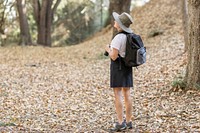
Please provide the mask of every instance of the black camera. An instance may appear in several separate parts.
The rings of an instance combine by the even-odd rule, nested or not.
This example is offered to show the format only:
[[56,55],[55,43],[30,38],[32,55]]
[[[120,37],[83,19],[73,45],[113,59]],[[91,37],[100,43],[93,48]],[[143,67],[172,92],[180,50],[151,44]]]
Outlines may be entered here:
[[109,54],[106,50],[104,53],[105,56],[108,56]]
[[[106,50],[104,53],[105,56],[108,56],[109,54]],[[110,44],[109,47],[110,49]]]

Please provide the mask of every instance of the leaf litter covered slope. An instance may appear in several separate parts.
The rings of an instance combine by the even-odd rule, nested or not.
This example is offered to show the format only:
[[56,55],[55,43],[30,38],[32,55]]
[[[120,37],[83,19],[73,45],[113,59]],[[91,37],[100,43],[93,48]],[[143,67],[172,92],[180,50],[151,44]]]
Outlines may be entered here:
[[[103,56],[105,44],[109,44],[111,37],[111,30],[107,29],[93,38],[79,45],[69,47],[57,48],[31,47],[12,47],[0,48],[0,71],[0,131],[3,132],[106,132],[107,129],[111,128],[116,119],[113,97],[113,91],[109,87],[109,59]],[[134,90],[132,91],[133,103],[133,121],[134,129],[126,132],[200,132],[200,117],[199,113],[200,109],[200,103],[199,92],[191,91],[184,93],[171,91],[171,82],[176,78],[184,74],[186,63],[186,54],[183,53],[184,49],[183,36],[179,2],[175,0],[153,0],[141,8],[136,9],[131,13],[135,20],[132,28],[135,32],[142,35],[147,49],[147,63],[136,70],[134,68]],[[154,30],[162,30],[164,34],[151,38],[147,37]]]

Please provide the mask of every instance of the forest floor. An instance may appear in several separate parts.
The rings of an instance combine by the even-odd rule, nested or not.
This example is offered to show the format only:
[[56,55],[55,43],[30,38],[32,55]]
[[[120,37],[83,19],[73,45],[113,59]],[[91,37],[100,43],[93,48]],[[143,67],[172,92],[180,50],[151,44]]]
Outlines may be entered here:
[[[112,32],[110,28],[106,28],[86,41],[78,45],[66,47],[57,47],[51,48],[38,46],[18,47],[20,46],[4,47],[0,48],[0,119],[0,132],[78,132],[93,132],[98,133],[105,132],[112,127],[116,119],[114,104],[113,90],[109,88],[109,67],[110,59],[103,55],[105,45],[109,44]],[[200,133],[200,92],[195,90],[184,91],[180,89],[173,89],[172,83],[177,83],[184,75],[187,62],[186,55],[184,52],[184,47],[180,5],[180,1],[174,0],[152,0],[143,7],[136,8],[131,14],[134,18],[133,28],[136,33],[141,35],[147,48],[147,63],[134,70],[134,88],[131,93],[133,100],[133,129],[125,132],[142,133],[161,133],[165,132],[172,133]],[[158,32],[161,34],[151,37],[154,32]]]

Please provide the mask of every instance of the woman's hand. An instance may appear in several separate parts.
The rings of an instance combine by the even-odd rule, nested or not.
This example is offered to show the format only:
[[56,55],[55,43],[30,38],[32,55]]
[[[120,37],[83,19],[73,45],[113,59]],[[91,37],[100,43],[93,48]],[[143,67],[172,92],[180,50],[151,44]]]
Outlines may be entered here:
[[110,57],[113,61],[117,59],[118,57],[118,53],[119,53],[117,49],[113,48],[111,48],[108,46],[106,46],[105,50],[108,52]]
[[108,44],[105,48],[105,49],[109,54],[111,50],[110,51],[110,46]]

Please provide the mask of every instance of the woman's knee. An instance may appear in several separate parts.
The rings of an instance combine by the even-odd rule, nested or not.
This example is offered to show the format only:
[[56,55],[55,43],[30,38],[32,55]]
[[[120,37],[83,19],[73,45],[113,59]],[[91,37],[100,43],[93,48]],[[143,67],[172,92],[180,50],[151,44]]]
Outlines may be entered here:
[[130,88],[123,88],[123,91],[124,95],[128,96],[129,94],[130,96]]
[[123,88],[124,97],[126,101],[129,100],[127,101],[131,100],[130,88]]
[[122,89],[120,88],[113,88],[115,97],[117,99],[121,99],[122,97]]

